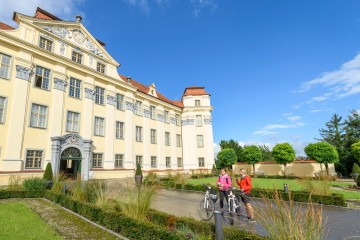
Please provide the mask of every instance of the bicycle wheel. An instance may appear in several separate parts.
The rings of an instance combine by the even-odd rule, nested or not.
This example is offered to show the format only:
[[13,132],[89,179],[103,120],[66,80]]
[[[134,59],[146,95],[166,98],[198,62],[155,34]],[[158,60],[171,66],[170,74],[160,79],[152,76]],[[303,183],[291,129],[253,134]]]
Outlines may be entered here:
[[235,211],[238,217],[239,216],[241,215],[241,208],[240,203],[236,198],[235,203],[236,203],[236,207]]
[[206,221],[211,219],[214,213],[215,207],[214,202],[211,200],[206,200],[207,202],[206,206],[205,203],[205,199],[202,199],[202,200],[199,205],[198,209],[199,217]]

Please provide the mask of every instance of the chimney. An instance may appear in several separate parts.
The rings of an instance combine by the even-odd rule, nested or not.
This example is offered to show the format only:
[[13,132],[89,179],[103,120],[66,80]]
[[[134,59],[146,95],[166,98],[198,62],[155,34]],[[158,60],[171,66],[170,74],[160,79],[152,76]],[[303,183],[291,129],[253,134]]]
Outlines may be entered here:
[[129,84],[132,79],[131,77],[127,77],[127,81]]
[[82,17],[80,16],[76,16],[76,22],[77,22],[81,23],[82,19]]

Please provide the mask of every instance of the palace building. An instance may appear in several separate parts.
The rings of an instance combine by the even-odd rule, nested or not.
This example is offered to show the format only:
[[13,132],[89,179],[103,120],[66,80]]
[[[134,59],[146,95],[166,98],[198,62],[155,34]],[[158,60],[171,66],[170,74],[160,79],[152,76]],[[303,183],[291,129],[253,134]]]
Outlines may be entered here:
[[33,17],[14,12],[13,19],[19,27],[15,28],[0,22],[0,183],[6,184],[8,177],[12,175],[30,176],[42,174],[48,162],[52,163],[53,173],[64,172],[73,178],[79,173],[84,180],[91,178],[103,179],[133,176],[136,163],[139,162],[144,171],[177,171],[183,172],[212,169],[214,162],[212,119],[212,107],[210,103],[210,96],[203,87],[186,87],[180,100],[170,100],[156,90],[155,83],[147,86],[118,73],[119,63],[105,50],[105,43],[97,39],[89,33],[82,23],[82,18],[78,15],[75,21],[65,21],[38,7]]

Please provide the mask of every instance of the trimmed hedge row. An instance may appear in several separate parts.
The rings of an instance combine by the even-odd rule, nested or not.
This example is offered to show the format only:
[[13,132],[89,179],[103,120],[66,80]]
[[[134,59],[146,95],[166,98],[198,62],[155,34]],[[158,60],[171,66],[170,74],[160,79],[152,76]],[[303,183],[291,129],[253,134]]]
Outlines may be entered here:
[[[311,195],[307,192],[301,191],[291,191],[291,196],[293,201],[300,202],[309,202],[311,196],[311,202],[323,204],[328,205],[343,206],[347,206],[345,198],[343,194],[337,194],[333,193],[327,196],[319,195]],[[204,192],[205,190],[204,185],[186,184],[182,185],[180,184],[176,184],[170,180],[165,182],[161,182],[160,185],[166,188],[173,188],[187,190]],[[251,191],[251,196],[260,198],[264,197],[269,198],[273,198],[274,194],[274,190],[254,188]],[[289,194],[284,192],[283,190],[278,190],[278,191],[283,200],[289,200]],[[217,187],[213,185],[213,189],[217,191]]]
[[[213,223],[195,220],[195,219],[183,217],[177,217],[152,209],[147,216],[149,222],[141,221],[133,219],[112,211],[106,211],[93,205],[93,204],[76,201],[69,196],[62,194],[58,194],[48,191],[16,191],[0,190],[0,199],[9,198],[45,198],[85,217],[113,231],[131,239],[166,239],[173,240],[184,239],[184,237],[177,233],[167,229],[170,219],[173,219],[176,228],[183,227],[187,227],[192,230],[195,234],[200,234],[214,239],[215,233],[215,227]],[[226,228],[224,230],[224,235],[225,239],[253,239],[258,240],[265,239],[267,238],[234,228]]]

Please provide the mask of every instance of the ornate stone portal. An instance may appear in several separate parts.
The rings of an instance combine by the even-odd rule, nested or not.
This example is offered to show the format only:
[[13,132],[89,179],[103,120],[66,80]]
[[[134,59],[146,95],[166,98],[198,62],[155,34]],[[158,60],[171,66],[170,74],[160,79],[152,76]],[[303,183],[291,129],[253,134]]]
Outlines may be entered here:
[[92,151],[92,140],[87,140],[83,139],[80,135],[76,134],[67,134],[61,137],[51,137],[52,143],[52,154],[51,161],[53,169],[53,174],[58,174],[60,169],[61,154],[69,148],[74,148],[78,149],[81,153],[81,177],[84,181],[89,179],[90,164]]

